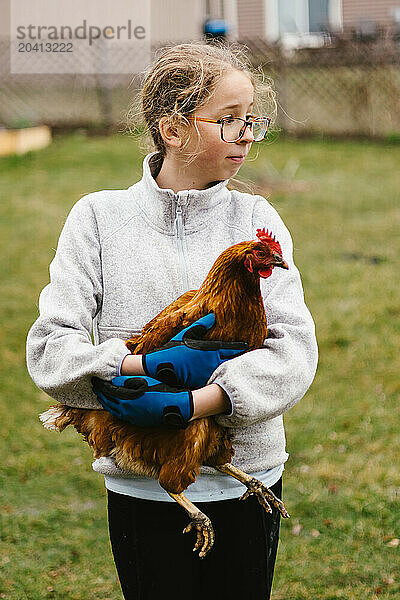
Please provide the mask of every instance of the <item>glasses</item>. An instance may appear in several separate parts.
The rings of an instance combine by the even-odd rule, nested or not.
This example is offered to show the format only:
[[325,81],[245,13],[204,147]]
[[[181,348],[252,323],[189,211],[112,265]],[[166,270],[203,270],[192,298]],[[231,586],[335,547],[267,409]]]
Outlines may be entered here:
[[247,127],[249,127],[253,135],[255,143],[263,140],[267,133],[272,119],[268,117],[260,117],[250,116],[246,119],[228,116],[217,120],[209,119],[195,116],[191,118],[189,115],[188,120],[219,124],[220,126],[221,139],[225,142],[232,143],[239,141],[245,133]]

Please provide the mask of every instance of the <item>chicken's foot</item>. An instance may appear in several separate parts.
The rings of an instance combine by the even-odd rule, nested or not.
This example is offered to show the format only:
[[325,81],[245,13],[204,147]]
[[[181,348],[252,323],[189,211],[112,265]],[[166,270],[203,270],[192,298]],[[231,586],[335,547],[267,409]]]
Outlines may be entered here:
[[242,471],[229,463],[215,466],[218,470],[235,478],[245,485],[249,489],[241,496],[240,500],[245,500],[252,494],[256,495],[258,501],[268,513],[272,512],[269,502],[275,507],[276,507],[284,518],[289,518],[290,516],[285,507],[283,502],[265,485],[254,477]]
[[183,493],[177,494],[168,492],[169,494],[179,505],[183,507],[191,519],[190,523],[186,527],[183,531],[183,533],[187,533],[195,528],[197,532],[197,539],[193,551],[199,550],[199,557],[203,559],[212,547],[214,543],[215,536],[211,521],[206,515],[202,512],[191,502],[185,497]]

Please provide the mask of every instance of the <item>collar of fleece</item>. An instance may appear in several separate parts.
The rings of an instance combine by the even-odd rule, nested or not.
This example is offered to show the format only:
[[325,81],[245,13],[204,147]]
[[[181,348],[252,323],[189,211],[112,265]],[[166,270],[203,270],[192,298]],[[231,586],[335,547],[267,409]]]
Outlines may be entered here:
[[215,209],[223,203],[230,201],[230,193],[226,186],[229,180],[221,181],[206,189],[200,190],[183,190],[176,193],[171,189],[160,188],[157,184],[152,173],[159,171],[160,163],[157,159],[159,154],[155,152],[145,156],[143,163],[143,177],[138,183],[131,187],[136,201],[148,220],[159,228],[168,233],[173,234],[176,230],[177,211],[182,217],[182,222],[186,235],[203,228],[210,219],[217,218]]

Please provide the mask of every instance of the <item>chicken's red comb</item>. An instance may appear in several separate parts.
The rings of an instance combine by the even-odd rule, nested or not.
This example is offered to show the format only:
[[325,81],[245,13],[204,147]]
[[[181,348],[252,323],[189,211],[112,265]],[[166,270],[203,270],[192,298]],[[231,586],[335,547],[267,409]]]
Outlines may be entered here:
[[268,244],[268,245],[273,251],[278,252],[281,256],[282,254],[282,250],[280,244],[273,235],[272,233],[267,230],[266,232],[264,227],[263,229],[257,229],[257,231],[256,235],[259,240],[264,243]]

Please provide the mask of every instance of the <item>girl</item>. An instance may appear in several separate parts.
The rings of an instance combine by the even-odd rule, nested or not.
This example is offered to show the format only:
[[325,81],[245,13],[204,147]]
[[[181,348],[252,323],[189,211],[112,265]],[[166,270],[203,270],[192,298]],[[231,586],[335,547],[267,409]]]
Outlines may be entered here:
[[[275,112],[274,92],[268,82],[260,82],[239,50],[197,43],[162,49],[147,74],[141,94],[142,112],[156,150],[144,158],[142,179],[126,190],[107,190],[89,194],[77,202],[67,218],[50,271],[51,283],[40,293],[40,316],[30,330],[27,343],[27,358],[29,373],[38,386],[61,403],[82,408],[101,408],[90,385],[93,375],[109,381],[118,375],[138,376],[144,373],[141,357],[130,355],[123,343],[184,291],[199,287],[217,256],[228,246],[254,238],[257,227],[271,229],[281,244],[289,270],[274,270],[272,277],[260,280],[270,333],[262,348],[231,358],[203,371],[207,384],[193,391],[193,418],[214,415],[220,424],[233,429],[234,464],[259,478],[281,498],[283,464],[287,459],[282,415],[308,390],[316,371],[317,351],[313,321],[305,305],[299,273],[293,263],[291,236],[276,212],[263,197],[227,190],[228,180],[235,176],[254,142],[264,138],[270,117],[257,118],[256,106],[268,105]],[[213,549],[203,562],[190,551],[194,541],[181,533],[188,516],[160,487],[156,480],[139,477],[124,477],[110,458],[96,460],[92,468],[104,474],[108,497],[109,530],[115,561],[125,599],[192,598],[269,598],[279,535],[279,511],[267,514],[254,497],[239,503],[244,487],[235,480],[204,466],[196,482],[187,489],[187,497],[212,519],[217,538]],[[196,369],[188,362],[186,370]]]

